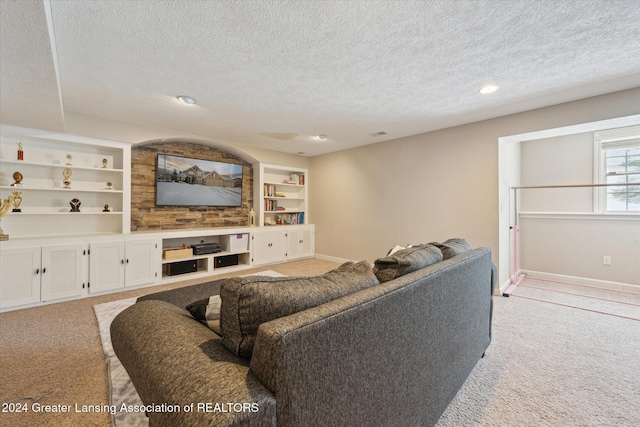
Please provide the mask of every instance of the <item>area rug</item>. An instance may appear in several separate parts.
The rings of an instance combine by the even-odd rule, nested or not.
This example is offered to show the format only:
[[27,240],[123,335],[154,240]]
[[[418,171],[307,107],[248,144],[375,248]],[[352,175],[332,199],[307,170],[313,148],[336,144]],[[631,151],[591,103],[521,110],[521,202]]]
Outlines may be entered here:
[[[116,315],[136,302],[137,297],[94,305],[94,309],[97,320],[110,382],[110,405],[120,408],[122,404],[139,406],[143,404],[128,374],[117,357],[111,344],[110,329],[111,324]],[[148,427],[148,419],[143,413],[131,412],[121,412],[116,410],[112,418],[112,422],[115,427]],[[253,276],[286,277],[282,274],[268,269],[267,271],[246,275]]]

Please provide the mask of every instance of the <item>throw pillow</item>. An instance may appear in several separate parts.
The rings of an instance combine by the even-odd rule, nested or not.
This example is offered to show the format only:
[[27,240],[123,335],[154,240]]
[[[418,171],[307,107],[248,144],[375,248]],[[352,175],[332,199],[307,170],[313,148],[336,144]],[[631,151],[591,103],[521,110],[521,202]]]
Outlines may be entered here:
[[430,244],[428,245],[419,245],[397,251],[390,256],[378,259],[375,262],[374,272],[380,283],[386,282],[409,273],[439,262],[444,258],[439,248]]
[[461,238],[453,238],[449,239],[442,243],[430,243],[430,244],[438,247],[441,251],[443,255],[443,260],[445,260],[464,253],[469,251],[473,249],[470,245],[465,239]]
[[262,323],[314,307],[363,289],[379,284],[370,265],[365,261],[357,263],[349,262],[321,276],[280,278],[252,276],[232,278],[223,283],[221,290],[222,303],[221,308],[221,316],[222,344],[233,353],[245,357],[251,357],[258,328]]
[[220,323],[220,319],[221,299],[220,295],[214,295],[208,298],[200,300],[188,305],[186,308],[192,315],[197,320],[204,324],[214,331],[216,334],[221,336]]

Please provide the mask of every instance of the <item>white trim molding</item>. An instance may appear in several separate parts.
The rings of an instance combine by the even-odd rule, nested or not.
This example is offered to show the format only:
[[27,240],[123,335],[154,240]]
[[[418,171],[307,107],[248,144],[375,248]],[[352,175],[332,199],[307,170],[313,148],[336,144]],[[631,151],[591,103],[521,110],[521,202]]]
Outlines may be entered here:
[[547,280],[579,285],[585,285],[605,289],[627,292],[640,293],[640,285],[631,284],[587,278],[550,273],[528,270],[519,270],[524,274],[532,279],[536,278],[537,279]]

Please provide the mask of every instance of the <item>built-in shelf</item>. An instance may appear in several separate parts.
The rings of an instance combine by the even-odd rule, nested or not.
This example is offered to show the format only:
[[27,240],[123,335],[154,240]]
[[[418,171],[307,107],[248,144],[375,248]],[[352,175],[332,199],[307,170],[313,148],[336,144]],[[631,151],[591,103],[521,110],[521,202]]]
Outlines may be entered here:
[[[19,191],[21,213],[9,212],[2,220],[2,229],[13,238],[36,235],[46,236],[103,233],[128,233],[130,229],[130,171],[131,165],[130,144],[64,134],[59,134],[37,130],[0,125],[0,198],[7,199]],[[80,212],[69,212],[71,199],[80,199]],[[106,204],[111,212],[102,212]],[[65,179],[69,180],[69,188],[65,188]],[[71,174],[64,174],[67,168]],[[18,153],[19,146],[23,151]]]
[[308,224],[308,169],[270,164],[259,163],[254,165],[255,182],[254,196],[255,210],[258,214],[258,225],[265,226],[298,225]]

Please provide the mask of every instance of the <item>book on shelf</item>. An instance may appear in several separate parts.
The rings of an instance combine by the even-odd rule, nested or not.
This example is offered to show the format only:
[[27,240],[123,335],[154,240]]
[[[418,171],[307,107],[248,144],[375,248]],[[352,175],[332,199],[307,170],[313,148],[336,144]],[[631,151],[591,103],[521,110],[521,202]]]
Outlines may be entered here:
[[304,185],[305,181],[304,174],[293,174],[287,179],[283,180],[283,183],[287,184],[296,185]]
[[283,225],[293,225],[304,224],[304,211],[299,213],[281,214],[274,215],[273,217],[265,218],[264,226]]

